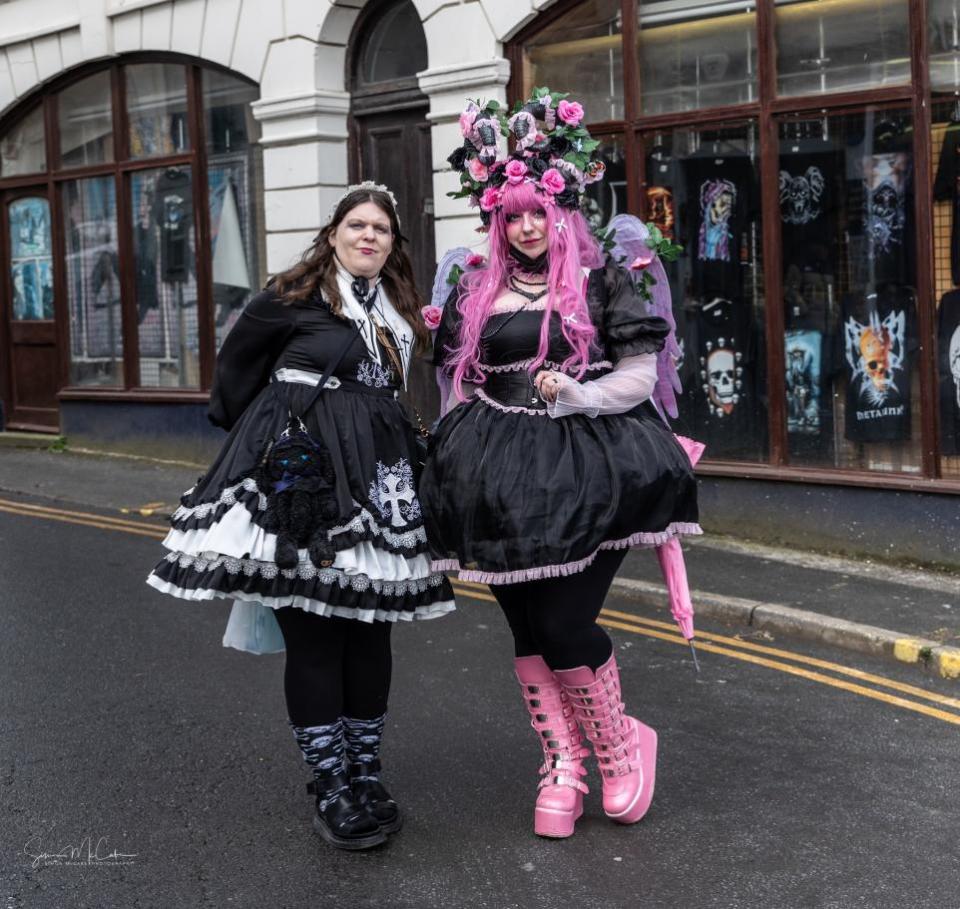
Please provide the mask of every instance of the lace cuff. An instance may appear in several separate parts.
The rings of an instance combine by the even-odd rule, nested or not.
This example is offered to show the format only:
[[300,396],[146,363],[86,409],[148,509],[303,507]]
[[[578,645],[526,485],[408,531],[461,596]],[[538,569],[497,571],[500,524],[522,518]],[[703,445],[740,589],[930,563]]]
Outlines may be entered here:
[[657,354],[648,353],[623,358],[616,365],[613,371],[595,380],[581,382],[560,373],[553,373],[560,379],[561,385],[556,401],[546,405],[549,417],[556,418],[576,413],[582,413],[592,418],[602,415],[625,413],[648,399],[652,394],[657,378]]

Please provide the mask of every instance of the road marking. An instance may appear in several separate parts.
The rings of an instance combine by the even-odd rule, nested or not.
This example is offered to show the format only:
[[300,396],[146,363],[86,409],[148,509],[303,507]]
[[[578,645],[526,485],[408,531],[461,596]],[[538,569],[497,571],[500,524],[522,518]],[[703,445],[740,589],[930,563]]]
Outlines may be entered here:
[[[836,663],[707,632],[699,632],[696,637],[698,650],[722,655],[803,678],[920,713],[956,725],[960,725],[960,715],[858,684],[769,658],[776,656],[855,678],[960,710],[960,700]],[[603,609],[598,622],[603,625],[687,647],[687,641],[669,624],[614,610]],[[453,584],[454,591],[470,598],[496,603],[495,597],[481,591],[482,585],[471,584],[469,588],[457,579]],[[617,617],[630,621],[620,621]]]
[[[814,681],[920,713],[956,725],[960,725],[960,715],[952,713],[796,666],[759,656],[748,651],[770,654],[854,677],[945,705],[960,708],[960,701],[941,695],[835,663],[702,631],[698,636],[698,646],[701,650],[726,656]],[[161,540],[166,534],[164,528],[153,524],[0,499],[0,512],[128,533]],[[683,646],[687,643],[679,633],[658,630],[673,628],[669,624],[614,610],[605,610],[601,612],[600,624]],[[453,580],[454,590],[470,598],[496,603],[487,586],[474,582]],[[722,642],[729,646],[720,646],[712,641]],[[628,619],[629,623],[616,618]]]
[[140,522],[127,521],[94,514],[29,505],[0,500],[0,512],[92,527],[120,531],[161,540],[167,535],[163,527]]

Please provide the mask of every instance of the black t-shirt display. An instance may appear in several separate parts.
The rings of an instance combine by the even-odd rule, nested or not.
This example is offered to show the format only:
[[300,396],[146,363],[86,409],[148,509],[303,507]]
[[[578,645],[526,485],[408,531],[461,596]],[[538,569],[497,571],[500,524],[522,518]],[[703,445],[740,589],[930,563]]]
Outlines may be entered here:
[[911,438],[911,377],[914,354],[918,347],[915,296],[912,288],[885,284],[877,293],[861,297],[848,296],[844,298],[842,310],[845,364],[848,381],[846,397],[846,439],[859,442],[871,442],[905,440]]
[[862,193],[861,220],[852,233],[859,241],[859,250],[851,243],[851,258],[855,259],[852,283],[862,286],[887,284],[914,286],[914,249],[912,171],[912,157],[908,150],[890,150],[867,155],[862,158],[862,177],[859,189]]
[[836,153],[821,152],[795,153],[781,158],[779,181],[784,280],[784,297],[788,312],[794,313],[822,332],[827,331],[829,314],[833,304],[837,270],[837,252],[840,247],[838,236],[838,219],[843,190],[841,175],[841,160]]
[[951,265],[952,281],[954,285],[960,285],[960,124],[951,124],[945,132],[933,192],[934,198],[938,201],[950,200],[952,204],[951,253]]
[[960,455],[960,290],[953,290],[942,296],[938,310],[938,361],[941,441],[943,455]]
[[690,414],[693,435],[705,444],[710,457],[756,457],[757,443],[754,437],[756,426],[756,413],[759,403],[756,399],[756,339],[748,309],[725,298],[715,298],[702,305],[696,313],[689,313],[684,347],[685,361],[694,361],[686,368],[697,378],[691,387],[686,412]]
[[749,159],[745,157],[722,157],[686,158],[682,165],[686,194],[683,216],[684,234],[682,242],[691,265],[691,293],[705,301],[719,297],[741,302],[744,266],[749,262],[749,229],[756,210],[755,174]]
[[170,167],[166,169],[157,179],[154,190],[153,219],[160,228],[160,251],[161,279],[166,282],[184,282],[188,280],[190,269],[190,231],[193,219],[191,178],[188,171]]

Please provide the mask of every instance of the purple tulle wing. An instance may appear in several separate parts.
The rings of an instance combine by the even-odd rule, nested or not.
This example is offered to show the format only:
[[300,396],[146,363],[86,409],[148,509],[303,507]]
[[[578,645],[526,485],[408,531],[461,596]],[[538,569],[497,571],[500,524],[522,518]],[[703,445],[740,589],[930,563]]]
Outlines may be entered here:
[[[648,304],[649,315],[662,317],[671,328],[663,349],[658,355],[657,370],[658,378],[651,398],[660,413],[676,418],[678,414],[676,395],[683,391],[676,365],[681,353],[676,336],[676,325],[673,313],[669,283],[663,265],[657,256],[645,270],[652,276],[656,283],[649,288],[652,299]],[[636,278],[639,272],[629,271],[629,266],[638,256],[649,254],[649,248],[645,242],[649,233],[646,225],[633,215],[620,214],[614,217],[607,226],[606,230],[614,230],[612,257],[619,262]]]
[[[443,309],[454,286],[448,280],[454,268],[458,267],[464,271],[466,267],[466,261],[471,252],[467,247],[460,246],[447,251],[443,256],[438,264],[432,290],[431,305]],[[440,415],[445,414],[452,389],[452,381],[438,368],[435,372],[436,380],[440,394]]]

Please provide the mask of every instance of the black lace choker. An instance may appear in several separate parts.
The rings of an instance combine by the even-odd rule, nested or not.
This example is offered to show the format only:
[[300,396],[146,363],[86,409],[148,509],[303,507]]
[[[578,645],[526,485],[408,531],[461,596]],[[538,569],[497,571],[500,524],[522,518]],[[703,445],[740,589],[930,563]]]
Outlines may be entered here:
[[545,251],[535,258],[531,258],[521,251],[511,245],[509,248],[509,254],[527,273],[538,274],[546,272],[548,266],[547,251]]

